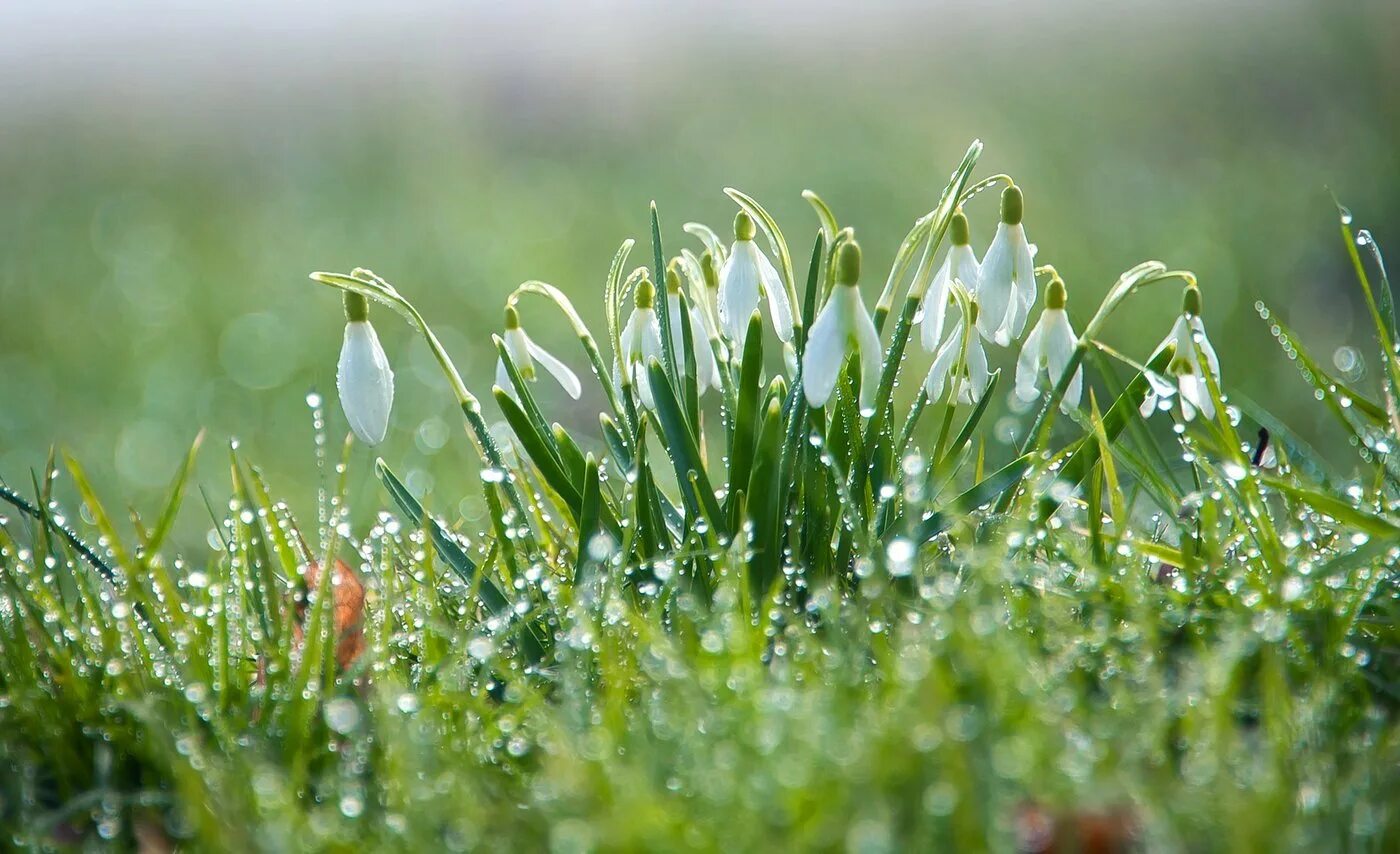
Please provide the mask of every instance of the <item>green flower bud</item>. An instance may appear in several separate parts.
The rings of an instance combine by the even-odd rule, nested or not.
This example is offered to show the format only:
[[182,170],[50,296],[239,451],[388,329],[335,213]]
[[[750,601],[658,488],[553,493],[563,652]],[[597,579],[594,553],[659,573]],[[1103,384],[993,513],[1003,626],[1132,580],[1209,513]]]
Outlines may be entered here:
[[1199,288],[1193,284],[1186,287],[1183,292],[1182,309],[1184,314],[1199,317],[1202,315],[1202,300]]
[[1024,202],[1023,195],[1020,189],[1013,185],[1003,191],[1001,199],[1001,222],[1010,225],[1021,224],[1024,211]]
[[953,245],[963,246],[970,244],[970,229],[968,220],[960,209],[954,213],[951,223],[951,238]]
[[837,284],[854,286],[859,282],[861,263],[861,251],[857,242],[853,240],[843,243],[838,253],[837,262]]
[[504,328],[508,330],[520,329],[520,320],[517,311],[514,306],[509,304],[505,307],[504,318]]
[[741,210],[736,216],[734,222],[734,231],[736,240],[744,241],[753,240],[756,233],[756,227],[751,217],[745,212]]
[[673,260],[666,270],[665,279],[667,291],[668,294],[678,294],[681,289],[681,282],[678,270],[678,264]]
[[1052,278],[1047,288],[1045,302],[1045,309],[1064,309],[1067,302],[1067,292],[1066,287],[1062,279],[1057,275]]
[[707,249],[702,255],[700,259],[700,267],[706,288],[713,290],[717,290],[719,286],[718,272],[715,266],[715,260],[713,254]]
[[349,291],[343,291],[343,302],[344,312],[347,322],[357,322],[368,321],[368,301],[363,295]]
[[649,310],[654,308],[656,291],[654,284],[648,278],[644,278],[637,287],[634,299],[637,310]]

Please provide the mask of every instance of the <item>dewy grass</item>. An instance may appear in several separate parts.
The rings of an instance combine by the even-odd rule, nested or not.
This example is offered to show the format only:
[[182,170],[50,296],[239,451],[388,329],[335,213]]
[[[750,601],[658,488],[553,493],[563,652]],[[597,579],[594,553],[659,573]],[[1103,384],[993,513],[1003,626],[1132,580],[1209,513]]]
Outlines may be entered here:
[[[973,144],[929,213],[910,228],[872,309],[855,231],[812,192],[816,238],[806,270],[796,270],[782,230],[757,200],[738,191],[734,244],[693,222],[685,248],[652,208],[650,264],[628,272],[625,241],[605,280],[603,347],[566,294],[545,282],[526,282],[508,300],[494,400],[509,435],[494,432],[427,320],[397,288],[367,270],[311,277],[346,294],[347,330],[340,402],[361,440],[382,438],[394,387],[371,324],[385,304],[419,330],[446,376],[479,456],[488,523],[470,532],[447,525],[380,460],[374,465],[390,505],[367,531],[350,526],[342,476],[323,523],[309,530],[275,497],[274,480],[232,447],[230,499],[217,514],[212,555],[173,555],[166,536],[187,492],[193,449],[151,526],[119,524],[66,459],[83,508],[71,515],[53,498],[54,460],[30,499],[6,485],[0,540],[0,808],[7,845],[44,848],[104,842],[127,848],[503,850],[758,849],[1392,849],[1400,835],[1400,654],[1395,566],[1400,556],[1400,477],[1392,461],[1400,410],[1393,302],[1373,240],[1369,269],[1342,222],[1376,334],[1369,351],[1384,365],[1372,390],[1333,379],[1263,304],[1259,312],[1337,423],[1351,466],[1339,472],[1264,408],[1229,396],[1231,373],[1268,366],[1220,364],[1208,339],[1210,283],[1151,260],[1122,274],[1076,336],[1052,246],[1031,249],[1037,204],[1007,175],[971,180],[982,146]],[[1163,318],[1160,347],[1120,354],[1097,339],[1135,292],[1161,284],[1182,287],[1181,314]],[[1005,369],[1033,413],[1009,457],[986,439],[988,404]],[[596,435],[574,435],[551,421],[537,392],[542,374],[603,409]],[[532,312],[551,304],[567,317],[581,347],[546,351],[524,333]],[[1003,204],[990,249],[978,260],[966,200],[999,185]],[[927,375],[909,375],[904,357],[915,329],[934,363]],[[901,381],[920,389],[912,409],[894,406]]]

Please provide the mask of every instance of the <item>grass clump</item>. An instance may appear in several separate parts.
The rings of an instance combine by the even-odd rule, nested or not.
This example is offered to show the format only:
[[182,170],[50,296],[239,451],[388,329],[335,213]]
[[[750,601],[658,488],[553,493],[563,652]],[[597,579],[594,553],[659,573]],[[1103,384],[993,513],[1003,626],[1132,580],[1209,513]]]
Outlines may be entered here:
[[[232,447],[230,499],[214,516],[212,555],[174,557],[165,538],[187,492],[187,461],[155,519],[120,526],[92,493],[77,461],[63,461],[83,505],[76,525],[52,497],[59,464],[52,459],[32,498],[4,486],[13,513],[0,528],[0,758],[0,815],[10,844],[45,848],[104,840],[123,847],[498,849],[1018,848],[1033,850],[1387,848],[1397,834],[1396,627],[1400,476],[1390,458],[1400,422],[1400,369],[1388,282],[1370,279],[1346,216],[1342,225],[1374,323],[1379,377],[1372,392],[1328,375],[1267,307],[1260,310],[1355,452],[1340,472],[1259,405],[1229,398],[1207,331],[1209,284],[1152,260],[1121,274],[1077,335],[1067,315],[1067,284],[1025,237],[1035,215],[1010,177],[970,178],[982,147],[974,143],[930,212],[912,226],[870,312],[854,232],[810,192],[819,225],[806,269],[799,273],[778,223],[749,195],[728,191],[740,209],[732,244],[699,223],[684,226],[698,242],[668,259],[653,209],[650,263],[629,271],[625,242],[605,279],[603,345],[560,289],[528,281],[509,298],[494,400],[507,429],[495,431],[426,320],[396,287],[367,270],[312,276],[346,294],[347,333],[340,374],[341,404],[361,440],[381,439],[393,393],[392,371],[368,323],[373,305],[387,305],[418,329],[444,372],[481,458],[486,530],[463,531],[434,515],[382,459],[374,464],[392,509],[356,531],[343,498],[352,441],[313,525],[276,500],[267,475]],[[547,420],[536,392],[546,374],[580,398],[579,375],[524,332],[526,297],[565,313],[605,406],[596,436],[575,436]],[[1135,356],[1110,350],[1096,336],[1136,291],[1164,284],[1183,287],[1182,311],[1159,348]],[[1002,347],[1015,361],[1014,453],[987,439]],[[1002,185],[1001,221],[979,261],[964,204]],[[912,338],[934,358],[911,403],[897,393]]]

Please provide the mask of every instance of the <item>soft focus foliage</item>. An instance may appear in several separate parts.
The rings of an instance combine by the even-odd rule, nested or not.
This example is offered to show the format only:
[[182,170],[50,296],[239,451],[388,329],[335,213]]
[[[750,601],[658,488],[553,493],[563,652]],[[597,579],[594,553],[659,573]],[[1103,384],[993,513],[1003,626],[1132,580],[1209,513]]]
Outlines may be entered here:
[[[757,22],[769,3],[719,13],[704,5],[678,21],[628,16],[566,31],[561,49],[533,22],[493,42],[489,21],[441,32],[449,47],[403,61],[382,26],[363,43],[322,39],[320,27],[267,26],[307,45],[259,47],[258,35],[194,34],[178,62],[215,57],[187,74],[161,43],[131,58],[132,40],[103,33],[80,51],[92,64],[76,82],[60,77],[55,48],[26,62],[7,54],[0,181],[0,476],[23,484],[55,442],[85,460],[98,484],[139,501],[156,501],[182,450],[200,428],[242,438],[274,472],[290,500],[309,502],[319,485],[305,455],[312,438],[302,399],[311,388],[332,393],[338,307],[304,300],[302,272],[368,263],[416,296],[474,388],[489,388],[496,358],[489,341],[504,294],[529,277],[567,286],[591,324],[610,252],[625,237],[644,239],[646,203],[654,197],[671,219],[726,224],[733,210],[717,188],[732,183],[762,198],[784,222],[803,222],[802,188],[815,188],[865,235],[897,234],[924,209],[971,134],[997,143],[988,168],[1015,173],[1031,195],[1032,239],[1056,247],[1056,264],[1075,289],[1070,311],[1078,329],[1119,270],[1146,256],[1189,265],[1209,284],[1216,344],[1238,359],[1272,345],[1250,306],[1256,298],[1297,307],[1294,321],[1325,363],[1355,338],[1356,302],[1346,266],[1317,236],[1330,225],[1329,186],[1365,217],[1384,243],[1400,220],[1400,162],[1396,158],[1396,4],[1282,0],[1266,4],[1132,3],[1108,13],[1096,4],[872,4],[849,16],[790,7]],[[385,449],[415,490],[441,485],[443,512],[474,476],[430,356],[403,328],[381,329],[399,377],[399,401]],[[1284,371],[1237,375],[1242,393],[1283,403],[1306,436],[1323,438],[1322,421]],[[1142,311],[1108,334],[1115,345],[1163,334]],[[869,268],[887,269],[894,241],[867,239]],[[362,465],[351,486],[358,507],[372,507],[373,480]],[[568,328],[547,317],[531,329],[551,351]],[[566,426],[591,428],[601,401],[592,398]],[[446,57],[480,58],[480,65],[430,65]],[[202,481],[220,476],[212,457],[201,462]],[[178,534],[191,543],[205,526],[190,522]],[[1351,359],[1347,371],[1370,374],[1376,365]],[[1166,311],[1174,295],[1144,296]],[[355,49],[377,61],[346,62]],[[477,523],[484,507],[462,508]]]

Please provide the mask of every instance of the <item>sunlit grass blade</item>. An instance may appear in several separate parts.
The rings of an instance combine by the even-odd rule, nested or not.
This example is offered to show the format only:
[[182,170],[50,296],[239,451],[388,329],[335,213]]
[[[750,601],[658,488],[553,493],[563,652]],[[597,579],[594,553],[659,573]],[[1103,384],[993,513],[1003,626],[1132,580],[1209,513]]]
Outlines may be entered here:
[[733,440],[729,455],[729,480],[730,492],[727,498],[727,517],[732,530],[737,521],[736,491],[747,488],[754,451],[754,445],[759,425],[759,397],[763,366],[762,322],[758,312],[754,312],[750,319],[745,339],[738,386],[737,406],[733,419]]
[[187,483],[206,432],[201,430],[196,436],[170,486],[160,515],[155,526],[151,531],[143,546],[147,552],[155,552],[159,550],[173,527],[181,505]]
[[[1103,415],[1094,436],[1100,431],[1108,442],[1114,441],[1131,420],[1140,418],[1139,410],[1150,388],[1150,381],[1145,373],[1138,373],[1128,384],[1124,391]],[[1057,479],[1076,485],[1080,484],[1100,460],[1100,443],[1090,436],[1078,441],[1077,447],[1056,474]],[[1159,373],[1165,370],[1175,352],[1174,347],[1169,346],[1162,349],[1146,366],[1148,370]],[[1061,502],[1046,494],[1041,499],[1037,517],[1042,521],[1054,514]]]
[[948,530],[962,519],[965,514],[991,503],[1017,484],[1032,467],[1033,459],[1031,455],[1025,455],[1014,460],[986,477],[915,524],[915,542],[926,542]]
[[[689,512],[696,518],[707,518],[714,524],[723,524],[724,517],[700,458],[697,443],[684,419],[672,388],[667,381],[659,363],[654,359],[647,365],[655,407],[654,413],[666,440],[666,453],[673,463],[679,488]],[[692,486],[692,472],[697,484]]]
[[583,476],[583,491],[581,512],[579,518],[574,579],[576,584],[586,579],[592,570],[599,565],[595,544],[599,536],[605,536],[600,522],[602,505],[598,463],[590,454],[586,460]]
[[414,525],[427,532],[438,554],[459,577],[471,588],[475,588],[489,612],[499,615],[509,610],[510,602],[492,580],[479,574],[477,565],[457,542],[436,519],[426,512],[422,505],[408,490],[381,459],[375,462],[376,473],[395,503]]

